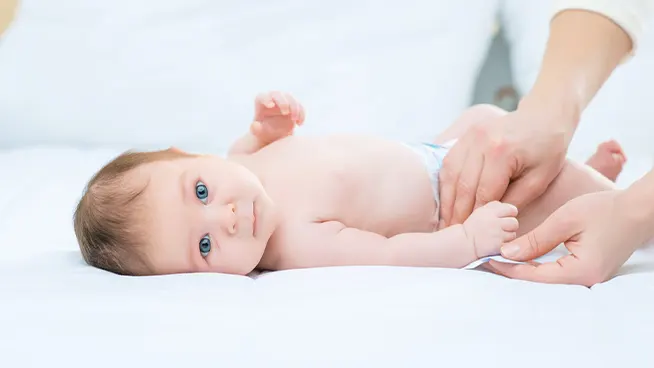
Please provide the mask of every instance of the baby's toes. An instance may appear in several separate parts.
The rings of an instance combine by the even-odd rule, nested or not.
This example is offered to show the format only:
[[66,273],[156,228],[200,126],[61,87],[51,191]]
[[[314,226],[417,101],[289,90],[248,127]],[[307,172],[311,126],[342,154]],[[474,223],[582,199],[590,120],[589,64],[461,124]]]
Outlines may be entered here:
[[506,232],[517,232],[519,225],[517,218],[513,217],[506,217],[500,219],[502,231],[503,230]]

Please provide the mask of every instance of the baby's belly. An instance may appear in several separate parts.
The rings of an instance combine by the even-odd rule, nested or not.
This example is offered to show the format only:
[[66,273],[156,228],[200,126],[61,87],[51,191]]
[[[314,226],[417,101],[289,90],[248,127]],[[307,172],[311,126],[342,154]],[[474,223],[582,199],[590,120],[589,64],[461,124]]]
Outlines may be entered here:
[[431,232],[436,230],[438,222],[438,213],[437,206],[430,189],[419,189],[415,186],[413,191],[405,193],[401,195],[391,194],[379,205],[377,211],[372,215],[376,223],[368,225],[371,227],[370,231],[390,236],[408,232]]
[[385,165],[377,174],[370,177],[366,186],[361,189],[362,197],[354,202],[360,205],[358,213],[360,217],[352,220],[359,223],[359,228],[388,236],[409,232],[430,232],[436,230],[438,222],[438,204],[430,178],[428,170],[417,156],[409,150],[407,155],[399,155]]

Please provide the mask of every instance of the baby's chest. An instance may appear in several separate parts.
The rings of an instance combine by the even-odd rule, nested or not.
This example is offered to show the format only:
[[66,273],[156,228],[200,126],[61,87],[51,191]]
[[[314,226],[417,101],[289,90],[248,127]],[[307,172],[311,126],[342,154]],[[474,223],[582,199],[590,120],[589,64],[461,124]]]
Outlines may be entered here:
[[362,189],[367,187],[360,173],[353,171],[348,167],[334,167],[326,165],[295,165],[289,164],[279,170],[274,181],[269,182],[266,189],[275,202],[286,211],[296,213],[309,213],[315,216],[328,216],[333,213],[340,212],[343,207],[348,207],[352,210],[356,210],[357,206],[352,206],[362,193]]
[[319,166],[304,167],[300,170],[287,171],[284,175],[288,180],[276,184],[276,197],[285,211],[291,215],[296,214],[313,221],[339,221],[347,226],[387,235],[411,231],[432,231],[436,220],[436,204],[428,176],[421,166],[412,167],[383,164],[371,160],[367,162],[351,162],[339,165],[327,164]]

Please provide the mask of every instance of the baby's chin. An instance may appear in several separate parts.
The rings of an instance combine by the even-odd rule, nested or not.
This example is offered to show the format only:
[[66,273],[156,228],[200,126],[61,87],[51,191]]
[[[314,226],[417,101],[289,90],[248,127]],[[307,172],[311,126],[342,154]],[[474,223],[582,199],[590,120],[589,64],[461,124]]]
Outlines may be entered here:
[[267,243],[274,232],[279,225],[281,221],[279,209],[275,202],[270,198],[264,188],[254,201],[255,221],[255,237],[259,240]]
[[247,276],[251,274],[258,269],[259,262],[257,262],[253,264],[255,265],[249,264],[245,265],[245,264],[241,265],[241,267],[229,268],[231,269],[216,270],[217,273],[240,276]]

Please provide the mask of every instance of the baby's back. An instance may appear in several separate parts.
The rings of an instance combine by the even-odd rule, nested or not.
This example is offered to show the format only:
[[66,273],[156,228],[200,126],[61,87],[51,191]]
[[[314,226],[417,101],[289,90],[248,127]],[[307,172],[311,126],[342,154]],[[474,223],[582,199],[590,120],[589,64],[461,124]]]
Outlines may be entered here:
[[263,168],[263,181],[269,195],[278,204],[284,220],[319,221],[338,221],[348,226],[389,236],[405,232],[433,231],[435,224],[436,207],[428,174],[417,155],[401,143],[372,137],[352,136],[329,136],[325,137],[290,137],[276,142],[259,151],[255,156]]

